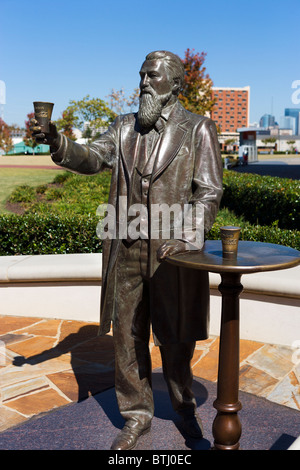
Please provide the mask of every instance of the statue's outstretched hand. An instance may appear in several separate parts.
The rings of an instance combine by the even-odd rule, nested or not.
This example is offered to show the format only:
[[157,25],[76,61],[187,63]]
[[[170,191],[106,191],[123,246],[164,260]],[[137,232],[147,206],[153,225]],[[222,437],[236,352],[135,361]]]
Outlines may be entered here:
[[51,120],[49,123],[49,127],[50,133],[44,133],[41,128],[37,120],[31,118],[30,125],[30,131],[37,144],[43,144],[50,145],[52,151],[56,151],[60,147],[61,139],[61,135],[59,134],[55,125]]

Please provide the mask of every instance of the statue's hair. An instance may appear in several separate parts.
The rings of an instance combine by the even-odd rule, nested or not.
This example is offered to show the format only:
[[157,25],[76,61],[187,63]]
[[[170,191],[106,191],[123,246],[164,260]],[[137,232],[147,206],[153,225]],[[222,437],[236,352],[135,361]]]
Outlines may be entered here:
[[164,60],[171,79],[179,79],[178,95],[182,89],[184,82],[184,78],[185,72],[182,60],[175,54],[171,52],[162,50],[160,51],[155,51],[150,53],[146,56],[146,60],[158,60],[156,59]]

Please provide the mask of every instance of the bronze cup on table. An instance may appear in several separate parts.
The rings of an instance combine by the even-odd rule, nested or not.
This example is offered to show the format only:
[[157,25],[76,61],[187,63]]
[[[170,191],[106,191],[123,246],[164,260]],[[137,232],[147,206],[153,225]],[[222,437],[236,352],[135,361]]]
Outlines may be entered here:
[[237,258],[239,237],[241,228],[240,227],[232,226],[222,226],[224,227],[220,227],[222,246],[223,258],[230,259],[235,259]]
[[52,112],[54,104],[53,103],[45,102],[35,102],[33,103],[34,107],[35,119],[37,120],[41,128],[42,132],[46,134],[50,132],[49,127],[49,121],[51,120]]

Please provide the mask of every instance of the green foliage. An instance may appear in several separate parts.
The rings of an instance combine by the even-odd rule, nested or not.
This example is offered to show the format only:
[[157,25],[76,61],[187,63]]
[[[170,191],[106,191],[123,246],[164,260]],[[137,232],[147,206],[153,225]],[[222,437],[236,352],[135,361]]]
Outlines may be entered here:
[[59,215],[51,215],[27,214],[20,216],[13,214],[8,215],[0,215],[0,255],[5,256],[9,255],[46,254],[81,253],[97,252],[101,251],[101,240],[98,239],[96,234],[97,218],[83,215],[69,216],[61,214]]
[[265,176],[261,176],[253,174],[243,174],[224,170],[223,187],[224,185],[224,194],[222,200],[222,207],[226,207],[233,211],[238,215],[242,215],[251,223],[265,226],[275,224],[280,228],[292,230],[299,230],[300,224],[300,181],[276,177]]
[[[6,205],[8,199],[16,187],[23,185],[35,187],[50,183],[54,179],[55,175],[63,173],[60,169],[47,170],[39,169],[34,169],[30,167],[16,169],[15,167],[7,168],[1,167],[0,202],[0,213],[8,212],[8,208]],[[15,157],[9,157],[13,159]]]
[[15,189],[12,193],[8,200],[9,202],[14,203],[18,202],[19,203],[26,203],[33,202],[36,198],[36,190],[32,187],[26,184],[25,185],[21,185],[16,188]]
[[83,130],[85,123],[89,123],[90,128],[94,130],[104,126],[107,126],[115,119],[116,115],[108,106],[108,104],[99,98],[92,98],[88,95],[81,100],[76,101],[71,99],[67,108],[63,113],[63,117],[56,122],[59,129],[62,129],[68,133],[72,128],[76,127]]
[[221,209],[211,230],[208,235],[208,239],[220,239],[220,226],[233,225],[241,227],[240,240],[253,241],[270,243],[287,246],[299,250],[300,248],[300,231],[283,229],[278,228],[276,222],[270,226],[252,225],[242,217],[238,217],[232,212],[227,209]]
[[36,187],[36,193],[39,194],[44,194],[47,190],[48,187],[47,184],[42,184]]
[[270,137],[268,138],[260,140],[265,144],[268,145],[269,143],[271,144],[275,143],[277,139],[275,138],[277,137]]
[[62,112],[62,117],[56,121],[56,125],[58,130],[60,131],[70,139],[72,140],[76,140],[76,137],[73,131],[74,124],[76,121],[76,117],[74,116],[75,110],[73,109],[68,109]]
[[[35,189],[24,185],[16,189],[11,197],[15,202],[20,200],[27,212],[21,216],[13,214],[0,216],[0,255],[74,253],[101,252],[102,245],[96,234],[96,229],[99,219],[96,215],[96,211],[99,204],[107,202],[109,192],[111,173],[107,171],[95,176],[83,176],[74,174],[70,172],[62,172],[57,175],[52,185],[41,185]],[[220,239],[220,227],[224,225],[237,225],[241,227],[241,240],[258,241],[284,245],[300,250],[300,231],[296,229],[286,229],[279,228],[279,219],[283,219],[281,203],[277,201],[276,197],[281,197],[291,207],[297,206],[299,199],[299,183],[288,180],[245,174],[241,174],[224,171],[224,189],[223,206],[225,200],[229,202],[228,207],[223,207],[219,212],[216,220],[208,235],[208,239]],[[270,209],[270,223],[257,224],[256,219],[266,220],[266,215],[261,216],[260,211],[267,214]],[[296,221],[296,214],[293,210],[293,216]],[[248,219],[249,213],[254,222]],[[271,204],[266,200],[271,197]],[[230,206],[234,204],[234,212]]]
[[[30,188],[23,185],[15,189],[10,197],[9,202],[21,202],[27,213],[44,214],[63,214],[74,215],[79,214],[92,216],[95,215],[98,205],[107,202],[109,193],[111,173],[107,171],[98,175],[90,176],[79,175],[68,172],[64,172],[56,176],[52,184],[48,185],[46,189],[40,186],[37,188]],[[30,193],[30,198],[26,193]]]
[[50,201],[54,201],[62,199],[63,195],[62,189],[54,187],[50,187],[44,194],[45,194],[47,200]]
[[58,174],[54,177],[53,183],[63,184],[66,180],[72,176],[72,173],[68,172],[62,172]]

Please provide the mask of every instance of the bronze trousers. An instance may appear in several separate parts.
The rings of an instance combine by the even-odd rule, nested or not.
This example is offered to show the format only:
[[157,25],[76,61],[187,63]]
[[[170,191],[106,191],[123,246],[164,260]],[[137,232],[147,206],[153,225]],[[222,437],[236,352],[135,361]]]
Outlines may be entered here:
[[[149,344],[151,319],[150,314],[151,293],[155,286],[155,282],[147,276],[147,241],[136,240],[131,246],[126,246],[124,241],[121,245],[119,259],[116,271],[115,317],[113,321],[113,331],[115,354],[115,389],[120,412],[127,424],[143,428],[149,425],[154,413],[154,406],[152,388],[152,371]],[[190,365],[195,347],[195,341],[186,343],[166,344],[159,346],[162,359],[163,372],[168,388],[173,408],[180,414],[195,414],[196,402],[191,387],[193,378]]]

